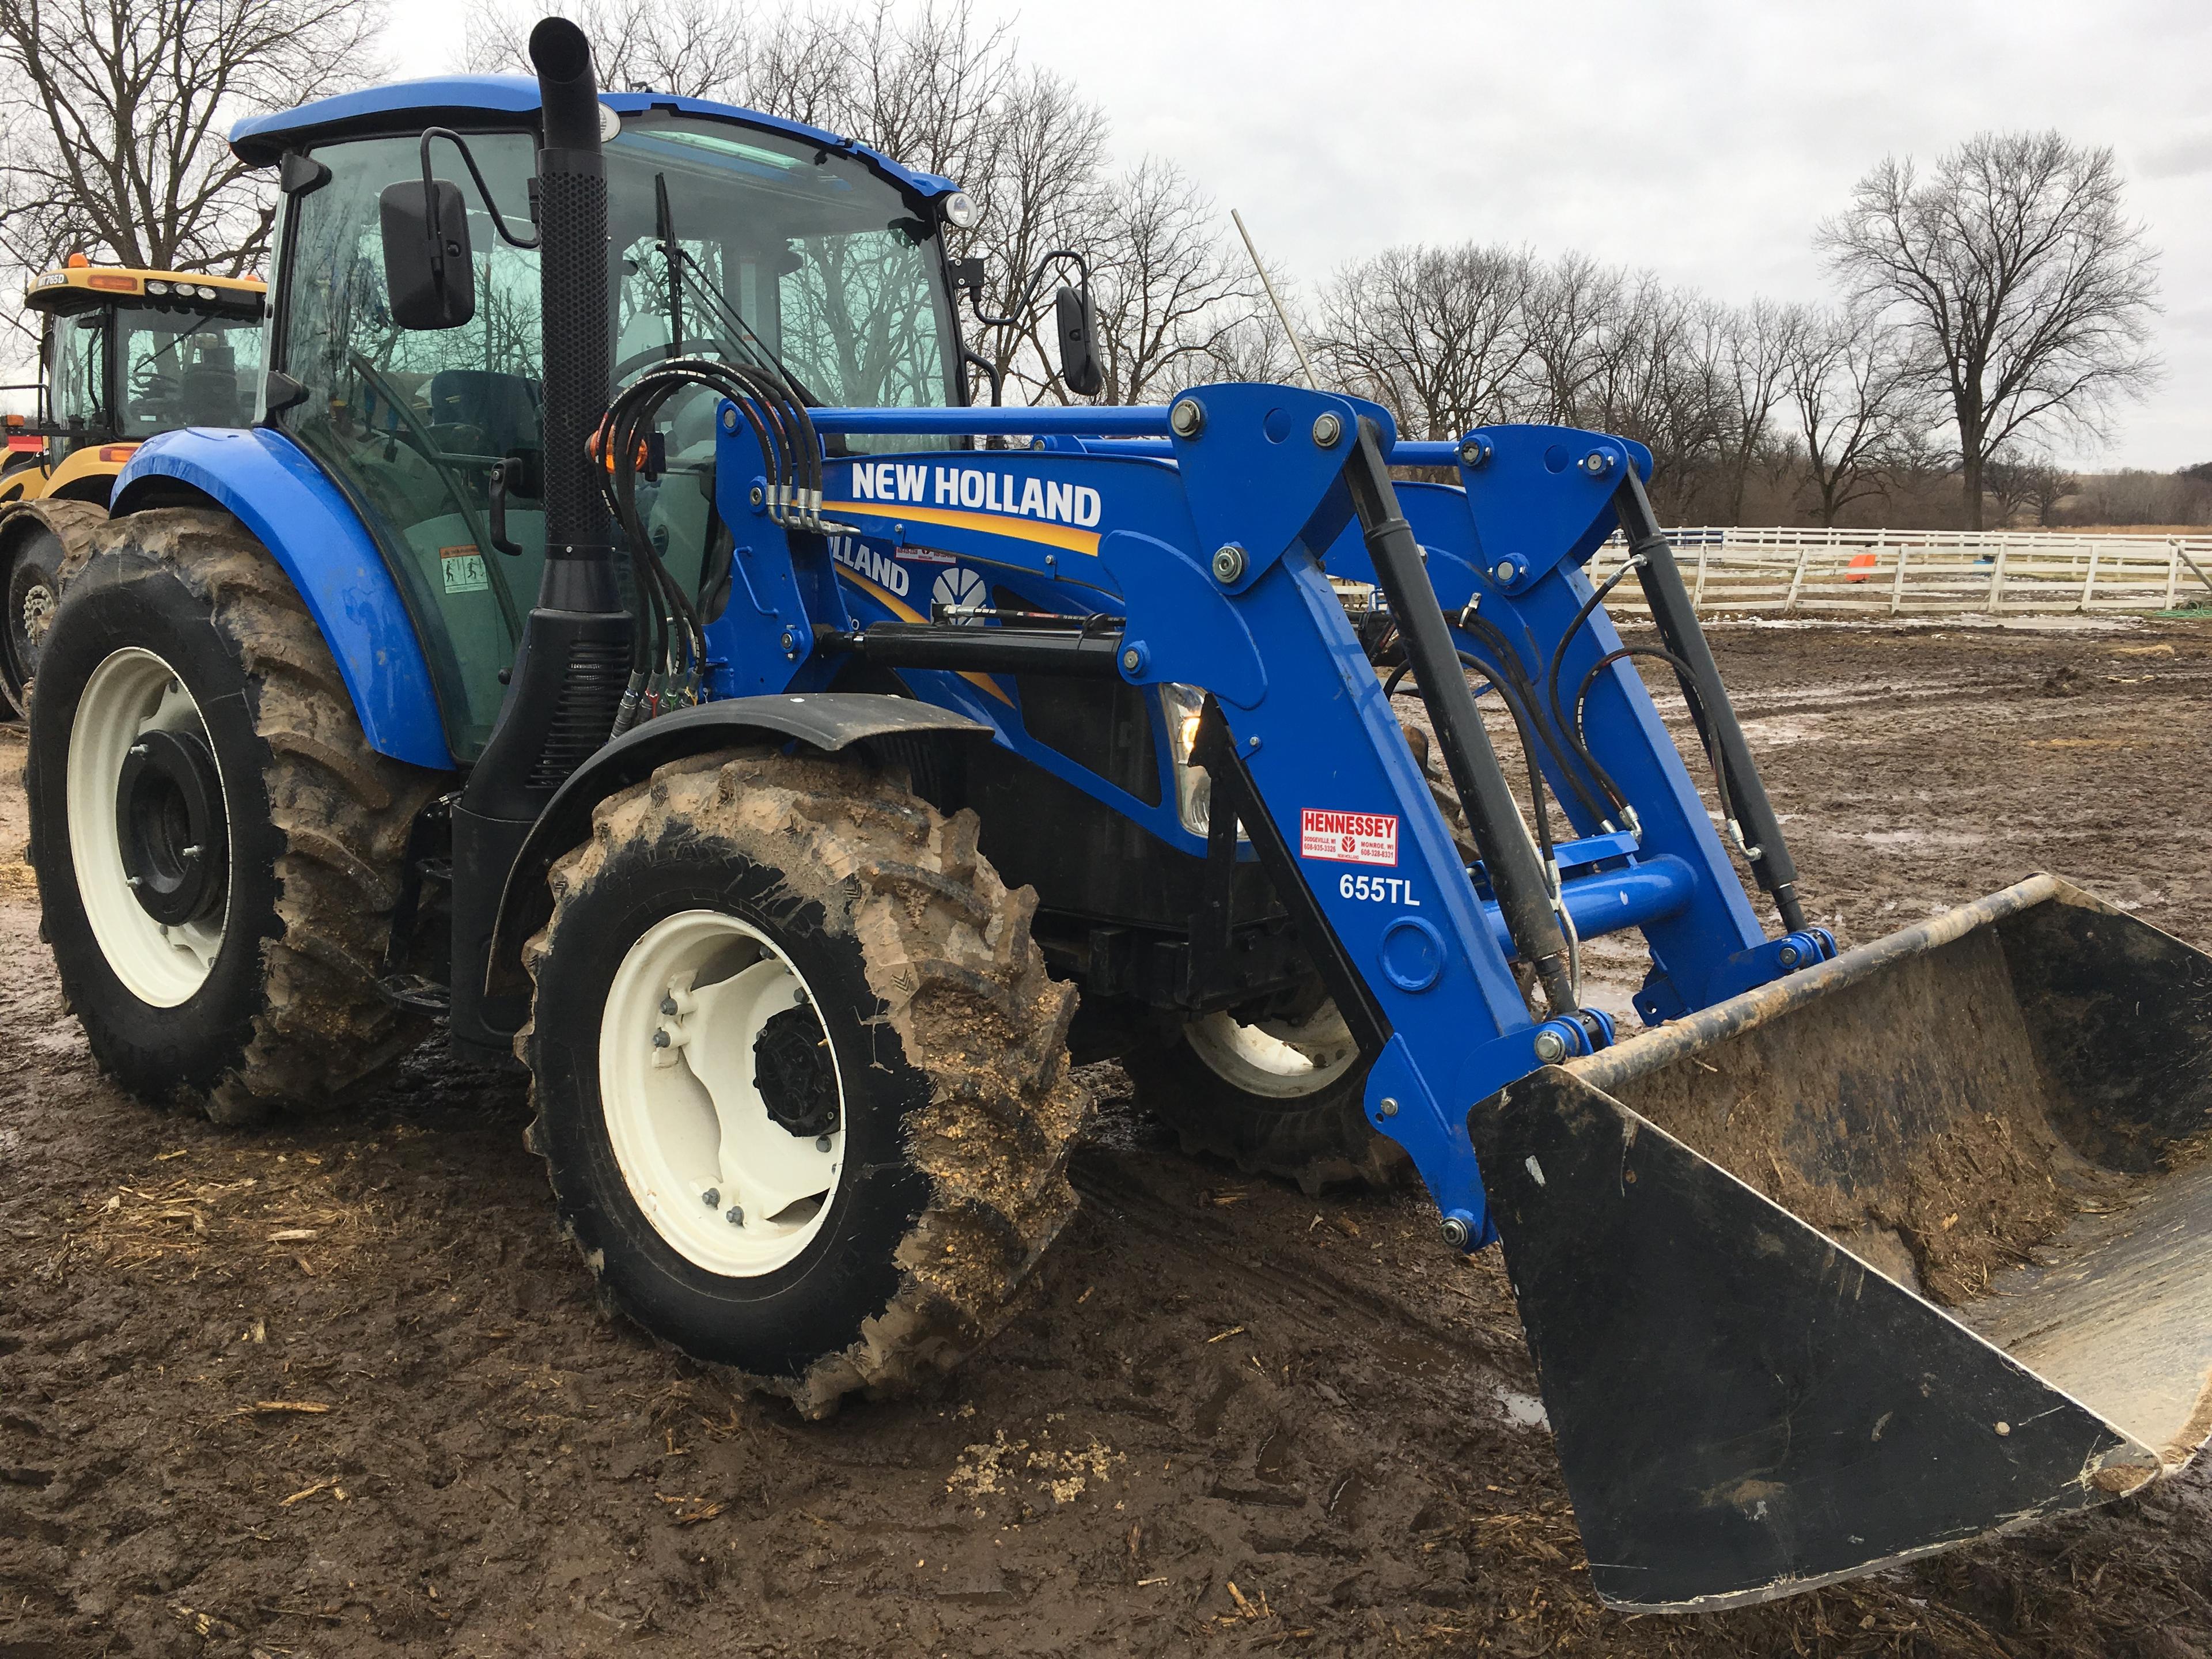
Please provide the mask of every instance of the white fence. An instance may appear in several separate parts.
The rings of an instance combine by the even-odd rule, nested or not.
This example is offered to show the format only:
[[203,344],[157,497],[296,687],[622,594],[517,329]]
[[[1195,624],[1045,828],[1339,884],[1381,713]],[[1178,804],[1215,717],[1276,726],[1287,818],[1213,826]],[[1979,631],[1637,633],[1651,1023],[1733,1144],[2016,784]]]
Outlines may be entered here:
[[[2212,603],[2212,535],[2070,535],[2063,532],[1700,527],[1670,531],[1678,562],[1701,614],[2039,614],[2100,611],[2149,612]],[[1594,581],[1618,569],[1626,550],[1617,533],[1590,563]],[[1642,595],[1632,580],[1614,591],[1614,609],[1641,610]]]

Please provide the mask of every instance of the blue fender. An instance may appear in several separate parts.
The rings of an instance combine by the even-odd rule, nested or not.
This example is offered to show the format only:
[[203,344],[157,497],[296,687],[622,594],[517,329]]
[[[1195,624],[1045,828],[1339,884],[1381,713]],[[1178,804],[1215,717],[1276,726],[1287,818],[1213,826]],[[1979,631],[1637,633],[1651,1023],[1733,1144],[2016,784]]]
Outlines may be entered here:
[[333,655],[369,745],[377,752],[417,766],[448,771],[456,765],[445,738],[427,660],[402,598],[372,537],[349,501],[309,456],[281,432],[258,428],[245,429],[188,428],[161,434],[139,447],[118,475],[112,499],[117,517],[162,500],[154,479],[174,479],[208,496],[239,518],[274,556],[297,589]]

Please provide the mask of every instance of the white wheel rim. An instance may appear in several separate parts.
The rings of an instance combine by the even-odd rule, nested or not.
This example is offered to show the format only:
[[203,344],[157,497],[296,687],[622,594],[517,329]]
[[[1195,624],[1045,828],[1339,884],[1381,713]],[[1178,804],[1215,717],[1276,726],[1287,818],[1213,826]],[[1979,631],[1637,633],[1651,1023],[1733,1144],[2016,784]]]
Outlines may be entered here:
[[[843,1118],[820,1138],[796,1137],[771,1116],[756,1081],[754,1044],[769,1018],[794,1008],[816,1006],[811,990],[772,941],[736,916],[695,909],[665,917],[633,943],[614,975],[603,1012],[599,1065],[602,1109],[615,1158],[634,1200],[660,1237],[693,1264],[722,1277],[750,1278],[776,1271],[799,1256],[816,1237],[834,1199],[842,1163]],[[844,1090],[833,1046],[830,1054],[842,1103]]]
[[157,654],[139,647],[125,647],[109,655],[88,679],[72,726],[64,775],[72,864],[78,890],[92,932],[111,970],[131,994],[149,1006],[174,1007],[190,1000],[205,982],[221,948],[228,913],[228,892],[219,915],[173,926],[159,922],[140,905],[129,884],[117,817],[117,795],[125,762],[132,744],[146,731],[162,730],[194,733],[213,751],[214,745],[200,709],[176,672]]
[[1207,1067],[1246,1094],[1287,1099],[1306,1097],[1336,1082],[1358,1060],[1358,1044],[1333,1003],[1326,1003],[1304,1022],[1267,1021],[1247,1024],[1220,1011],[1187,1024],[1184,1035],[1193,1051]]

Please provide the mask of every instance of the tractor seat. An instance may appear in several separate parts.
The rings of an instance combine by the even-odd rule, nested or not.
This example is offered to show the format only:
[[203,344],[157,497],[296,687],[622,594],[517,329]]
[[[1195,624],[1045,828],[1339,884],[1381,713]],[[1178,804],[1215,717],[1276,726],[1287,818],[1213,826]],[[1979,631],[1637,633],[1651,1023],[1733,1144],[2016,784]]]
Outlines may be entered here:
[[483,453],[500,456],[540,449],[542,444],[539,386],[538,381],[524,376],[490,371],[450,369],[434,373],[428,382],[429,422],[436,428],[470,428]]

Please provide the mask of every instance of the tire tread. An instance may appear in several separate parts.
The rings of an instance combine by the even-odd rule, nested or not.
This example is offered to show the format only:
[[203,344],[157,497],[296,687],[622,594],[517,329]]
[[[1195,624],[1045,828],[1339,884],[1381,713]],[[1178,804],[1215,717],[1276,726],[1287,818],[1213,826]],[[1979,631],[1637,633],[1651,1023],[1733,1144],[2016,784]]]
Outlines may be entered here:
[[[1013,1297],[1077,1205],[1066,1164],[1092,1103],[1066,1064],[1065,1036],[1077,994],[1050,977],[1027,926],[1035,893],[1010,890],[976,852],[974,813],[943,817],[907,793],[898,779],[839,763],[745,750],[679,758],[597,807],[592,835],[553,866],[554,914],[523,951],[534,981],[575,902],[623,849],[686,835],[734,845],[822,900],[828,927],[858,939],[869,982],[910,1062],[929,1079],[931,1097],[908,1117],[908,1154],[930,1179],[933,1196],[898,1249],[899,1285],[890,1303],[846,1349],[816,1360],[800,1376],[749,1378],[814,1417],[828,1415],[845,1395],[902,1394],[957,1364],[1009,1318]],[[515,1040],[526,1064],[534,1059],[535,1013]],[[565,1218],[575,1203],[548,1158]],[[550,1139],[533,1124],[531,1145],[542,1152]]]

